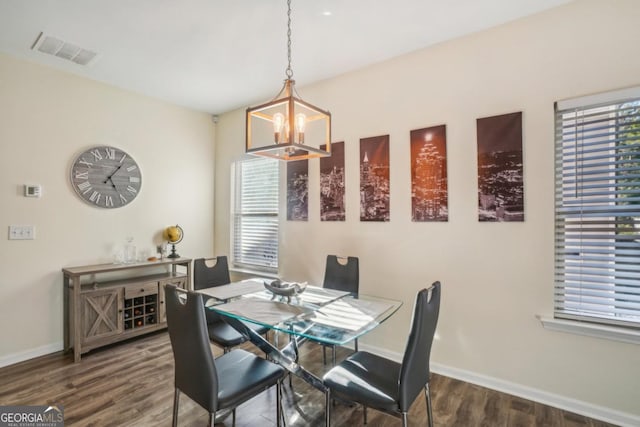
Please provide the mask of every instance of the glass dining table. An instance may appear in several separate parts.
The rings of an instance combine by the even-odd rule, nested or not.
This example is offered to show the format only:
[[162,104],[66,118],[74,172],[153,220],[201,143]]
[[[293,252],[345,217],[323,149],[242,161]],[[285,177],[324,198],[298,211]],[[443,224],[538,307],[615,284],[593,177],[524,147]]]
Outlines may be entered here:
[[[271,279],[249,279],[243,281],[196,291],[208,297],[206,307],[222,315],[224,320],[264,352],[272,360],[320,390],[325,390],[321,379],[298,364],[298,348],[306,341],[339,346],[345,345],[374,329],[395,313],[403,303],[399,301],[362,294],[357,294],[307,285],[302,293],[288,297],[274,294],[265,288],[264,283]],[[245,322],[256,324],[286,334],[290,337],[289,342],[280,349],[277,342],[272,343],[249,327]]]

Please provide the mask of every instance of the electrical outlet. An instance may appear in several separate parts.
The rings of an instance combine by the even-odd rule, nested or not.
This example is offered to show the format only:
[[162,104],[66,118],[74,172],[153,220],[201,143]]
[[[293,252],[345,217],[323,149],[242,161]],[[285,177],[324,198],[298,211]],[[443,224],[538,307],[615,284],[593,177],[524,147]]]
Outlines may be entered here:
[[9,240],[31,240],[35,239],[35,226],[31,225],[9,225]]

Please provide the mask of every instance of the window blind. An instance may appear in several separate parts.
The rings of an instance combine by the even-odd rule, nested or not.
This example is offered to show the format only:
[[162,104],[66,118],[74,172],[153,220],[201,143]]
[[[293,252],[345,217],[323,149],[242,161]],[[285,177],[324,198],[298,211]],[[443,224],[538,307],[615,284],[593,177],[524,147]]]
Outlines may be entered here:
[[590,105],[574,100],[556,103],[555,116],[555,292],[554,305],[555,317],[640,328],[640,88],[624,91],[625,98],[612,101],[611,96],[585,98],[586,102],[600,101]]
[[278,265],[278,231],[279,221],[278,217],[279,205],[279,169],[277,160],[257,158],[239,161],[235,164],[234,203],[232,215],[233,221],[233,265],[239,267],[245,267],[270,271],[277,271]]

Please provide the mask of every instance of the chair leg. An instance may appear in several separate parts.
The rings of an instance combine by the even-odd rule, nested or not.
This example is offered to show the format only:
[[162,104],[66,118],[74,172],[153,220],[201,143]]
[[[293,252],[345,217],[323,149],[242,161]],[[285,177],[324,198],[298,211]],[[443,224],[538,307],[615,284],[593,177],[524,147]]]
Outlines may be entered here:
[[179,389],[176,387],[174,391],[173,417],[172,424],[173,427],[177,427],[179,401],[180,393]]
[[334,344],[332,347],[332,366],[335,366],[336,364],[336,347]]
[[325,427],[330,427],[331,423],[331,414],[330,410],[331,404],[330,389],[325,390]]
[[356,338],[354,342],[355,352],[358,352],[358,339]]
[[402,426],[404,427],[408,427],[408,421],[407,412],[402,412]]
[[276,385],[277,400],[276,405],[276,407],[277,427],[281,427],[281,423],[283,415],[282,406],[282,382],[283,381],[279,380]]
[[210,412],[209,417],[208,426],[210,427],[214,427],[215,425],[216,420],[215,416],[215,412],[211,413]]
[[364,406],[363,404],[363,421],[365,425],[368,423],[367,416],[367,406]]
[[322,345],[323,355],[323,365],[326,365],[326,346]]
[[432,405],[430,391],[429,383],[428,382],[425,386],[425,393],[427,409],[428,421],[428,425],[429,427],[433,427],[433,420]]
[[232,426],[235,427],[236,421],[236,409],[235,407],[232,411]]

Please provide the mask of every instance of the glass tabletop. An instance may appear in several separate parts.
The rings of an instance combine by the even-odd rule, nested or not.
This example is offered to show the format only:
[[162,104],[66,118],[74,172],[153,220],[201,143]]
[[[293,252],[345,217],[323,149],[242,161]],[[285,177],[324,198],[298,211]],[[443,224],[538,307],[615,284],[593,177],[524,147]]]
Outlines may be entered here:
[[289,299],[272,295],[268,290],[249,293],[231,301],[212,305],[208,303],[208,308],[227,316],[261,325],[276,330],[328,344],[343,345],[373,329],[383,322],[398,310],[402,303],[398,301],[361,294],[355,294],[312,286],[308,286],[303,293]]

